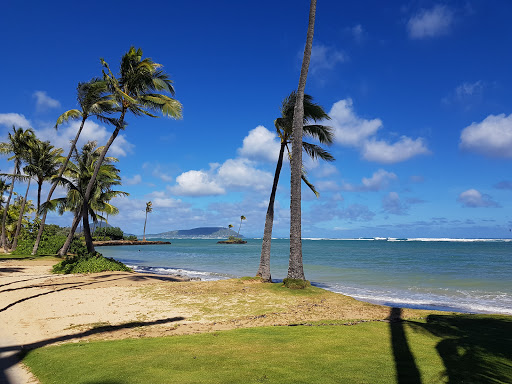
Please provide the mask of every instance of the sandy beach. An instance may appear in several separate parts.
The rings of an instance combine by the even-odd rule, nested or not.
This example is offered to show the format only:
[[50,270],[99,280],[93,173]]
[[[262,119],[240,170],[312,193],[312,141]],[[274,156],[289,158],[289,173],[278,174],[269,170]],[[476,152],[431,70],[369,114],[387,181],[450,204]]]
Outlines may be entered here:
[[[345,320],[349,322],[388,319],[390,308],[360,302],[345,296],[326,291],[319,297],[285,297],[270,290],[260,289],[264,285],[255,281],[229,280],[203,282],[199,281],[186,281],[180,277],[121,272],[109,272],[84,275],[51,275],[51,267],[57,261],[47,260],[0,260],[0,353],[3,367],[10,376],[21,374],[19,364],[12,368],[14,361],[10,356],[23,348],[27,349],[67,342],[100,339],[114,339],[130,337],[149,337],[217,331],[243,327],[301,324],[310,321],[328,321]],[[404,310],[403,317],[421,317],[425,312],[414,310]],[[27,374],[24,378],[9,382],[38,382]]]

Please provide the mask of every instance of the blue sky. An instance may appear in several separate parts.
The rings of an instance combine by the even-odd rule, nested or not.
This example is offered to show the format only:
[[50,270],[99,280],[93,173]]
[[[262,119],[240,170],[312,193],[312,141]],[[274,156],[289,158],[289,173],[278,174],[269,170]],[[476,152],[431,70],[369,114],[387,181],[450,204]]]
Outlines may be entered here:
[[[278,149],[273,122],[279,115],[280,102],[297,86],[306,32],[309,5],[308,1],[210,2],[164,2],[156,6],[127,1],[70,3],[8,0],[1,5],[0,32],[4,54],[0,100],[0,141],[4,141],[13,124],[33,128],[40,137],[66,149],[78,123],[64,125],[57,131],[53,130],[56,118],[63,112],[76,107],[76,84],[101,74],[100,56],[114,68],[131,45],[142,48],[145,55],[162,64],[175,83],[176,97],[184,106],[183,120],[128,117],[128,128],[117,138],[110,154],[119,158],[124,190],[131,195],[113,202],[122,212],[108,221],[128,232],[142,234],[145,202],[152,200],[154,209],[148,220],[147,233],[232,224],[237,228],[241,214],[246,216],[241,233],[261,238]],[[305,161],[309,177],[320,193],[320,198],[303,189],[303,237],[432,237],[507,238],[512,236],[512,54],[512,25],[509,20],[512,4],[507,1],[400,1],[386,2],[365,0],[349,2],[319,0],[313,50],[306,91],[329,112],[337,141],[329,148],[337,160],[330,164]],[[289,236],[289,164],[284,165],[277,197],[274,237]],[[102,146],[113,129],[91,119],[81,141],[96,139]],[[50,221],[68,226],[71,218],[51,216]],[[1,172],[13,169],[4,156],[0,161]]]

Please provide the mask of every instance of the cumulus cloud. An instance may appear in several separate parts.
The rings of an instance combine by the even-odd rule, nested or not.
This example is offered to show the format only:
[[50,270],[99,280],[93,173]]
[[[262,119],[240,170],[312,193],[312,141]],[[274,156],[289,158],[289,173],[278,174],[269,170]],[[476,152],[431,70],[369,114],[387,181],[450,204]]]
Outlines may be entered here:
[[48,94],[44,91],[35,91],[33,95],[33,96],[36,100],[36,110],[40,112],[50,109],[55,108],[60,108],[61,106],[60,102],[59,101],[54,99],[47,95]]
[[[315,44],[312,48],[310,65],[310,69],[313,75],[320,70],[329,70],[334,68],[338,63],[342,63],[347,60],[347,56],[343,52],[339,51],[332,47],[320,44]],[[302,59],[302,54],[300,55],[301,59]]]
[[[68,151],[70,147],[70,143],[75,137],[81,122],[75,121],[69,124],[61,126],[58,131],[52,128],[41,129],[36,132],[38,136],[43,140],[48,140],[56,147],[64,148],[65,151]],[[93,121],[86,121],[78,142],[77,145],[80,149],[87,141],[96,141],[98,146],[105,145],[111,135],[104,126],[101,126]],[[127,156],[127,154],[132,152],[134,145],[128,142],[124,134],[119,134],[109,149],[108,156],[120,157]]]
[[274,162],[276,162],[279,154],[280,146],[279,140],[276,133],[270,131],[263,126],[260,125],[250,131],[248,135],[243,140],[243,147],[238,149],[239,155],[250,159],[263,160]]
[[333,128],[335,132],[335,140],[339,145],[354,147],[359,149],[363,158],[367,160],[387,164],[395,163],[405,161],[416,156],[430,153],[423,138],[412,139],[406,136],[402,136],[396,143],[390,143],[376,138],[376,134],[383,125],[382,121],[378,118],[369,120],[358,116],[354,111],[352,99],[348,98],[335,103],[328,114],[332,119],[329,123]]
[[197,196],[219,195],[225,193],[225,189],[220,186],[212,177],[208,172],[203,171],[192,170],[179,175],[176,179],[177,185],[171,189],[176,195]]
[[383,211],[391,214],[400,215],[407,215],[408,206],[402,202],[397,192],[390,192],[389,194],[383,197],[382,201],[382,205]]
[[31,126],[30,122],[26,119],[24,115],[15,113],[0,113],[0,125],[3,125],[9,128],[11,128],[13,125],[17,127],[28,128]]
[[490,115],[479,123],[473,123],[469,126],[463,129],[460,139],[460,148],[488,156],[510,158],[512,157],[512,113],[507,117],[504,113],[499,115]]
[[273,179],[272,175],[270,173],[263,171],[257,169],[254,164],[249,160],[241,158],[236,159],[227,159],[218,170],[218,177],[222,184],[228,187],[234,187],[249,188],[259,190],[267,190],[271,184]]
[[454,14],[452,10],[446,6],[442,5],[437,5],[430,9],[423,9],[409,19],[407,26],[410,39],[423,39],[436,37],[448,34],[454,21]]
[[469,189],[469,190],[462,192],[456,200],[461,203],[465,207],[475,208],[482,207],[499,207],[500,205],[492,199],[490,195],[480,193],[478,190],[473,189]]
[[348,98],[337,102],[333,105],[329,113],[331,120],[330,124],[331,124],[335,131],[335,140],[340,144],[346,146],[358,146],[362,144],[364,140],[373,135],[382,127],[382,121],[379,119],[368,120],[357,116],[354,111],[352,99]]
[[397,174],[380,169],[374,173],[371,178],[363,178],[361,185],[353,185],[347,183],[343,185],[343,189],[347,191],[378,191],[386,188],[389,186],[390,182],[397,179]]
[[422,138],[418,138],[414,140],[406,136],[402,136],[399,141],[391,144],[385,141],[372,139],[365,142],[362,149],[362,155],[364,159],[386,164],[391,164],[404,161],[416,156],[430,153]]
[[343,219],[347,219],[353,221],[371,221],[375,215],[375,213],[369,210],[370,209],[366,206],[358,204],[353,204],[344,209],[340,212],[339,217]]

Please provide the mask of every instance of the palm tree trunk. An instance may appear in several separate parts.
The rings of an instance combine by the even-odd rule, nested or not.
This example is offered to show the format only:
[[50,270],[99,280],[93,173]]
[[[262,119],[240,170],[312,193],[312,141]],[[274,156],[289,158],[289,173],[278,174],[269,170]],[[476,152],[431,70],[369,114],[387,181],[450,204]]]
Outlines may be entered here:
[[27,199],[31,181],[31,179],[29,178],[27,187],[25,195],[23,200],[21,204],[16,230],[13,241],[13,245],[12,246],[11,251],[14,251],[16,249],[19,235],[21,230],[21,226],[24,212]]
[[274,205],[277,188],[283,162],[284,150],[287,142],[282,142],[276,167],[274,179],[266,216],[260,261],[259,269],[256,275],[262,278],[263,281],[267,282],[271,282],[270,261],[271,242],[274,216]]
[[302,257],[301,222],[301,187],[302,165],[302,144],[303,126],[304,106],[303,104],[305,88],[311,55],[313,39],[316,8],[316,0],[311,0],[308,27],[307,38],[301,70],[294,111],[292,134],[291,182],[290,215],[290,255],[288,273],[288,278],[305,280]]
[[[99,158],[97,159],[93,175],[92,175],[87,187],[84,197],[84,201],[89,201],[91,193],[101,166],[105,156],[109,149],[111,145],[119,133],[120,129],[124,126],[124,117],[127,109],[123,107],[123,112],[122,110],[121,116],[115,129],[101,153]],[[66,241],[63,247],[59,252],[59,254],[66,254],[79,222],[74,222],[70,232]]]
[[83,206],[82,209],[82,219],[84,232],[84,236],[87,249],[87,250],[89,254],[93,254],[95,253],[95,249],[93,243],[90,227],[89,221],[88,208],[88,203],[84,200]]
[[[13,173],[10,191],[4,210],[2,220],[2,230],[1,237],[0,242],[1,240],[1,245],[5,253],[7,250],[7,245],[6,228],[6,224],[7,214],[13,192],[15,177]],[[14,169],[16,170],[18,167],[18,161],[16,160]]]
[[[68,236],[64,244],[60,250],[59,250],[58,254],[61,258],[66,256],[70,246],[73,239],[73,236]],[[82,213],[81,211],[75,215],[71,228],[70,233],[74,234],[82,217]]]
[[[84,116],[78,131],[71,145],[71,147],[66,159],[57,177],[61,178],[66,169],[73,152],[76,147],[77,142],[83,129],[87,116]],[[47,211],[44,211],[41,220],[38,232],[34,246],[31,254],[34,255],[36,254],[40,243],[45,224],[46,217],[47,215]],[[48,195],[46,202],[48,203],[51,199],[52,195],[55,190],[57,186],[57,181],[54,181]]]
[[38,183],[37,200],[37,208],[36,217],[40,216],[39,215],[39,212],[41,200],[41,193],[43,180],[42,179],[38,179]]
[[146,216],[144,225],[143,236],[143,241],[147,240],[145,238],[146,223],[147,221],[147,216],[148,212],[146,210]]

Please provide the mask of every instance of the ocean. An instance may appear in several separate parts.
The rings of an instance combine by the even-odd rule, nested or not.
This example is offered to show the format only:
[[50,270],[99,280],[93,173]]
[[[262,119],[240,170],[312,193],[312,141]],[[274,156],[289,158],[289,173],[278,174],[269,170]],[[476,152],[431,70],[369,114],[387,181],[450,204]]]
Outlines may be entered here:
[[[314,285],[364,301],[379,304],[411,308],[480,313],[512,314],[512,239],[496,240],[436,239],[303,239],[303,259],[306,278]],[[261,239],[246,239],[249,243],[241,245],[223,245],[212,239],[171,239],[172,245],[121,246],[96,248],[105,256],[118,259],[138,271],[165,274],[179,274],[204,280],[213,280],[255,275],[258,269],[261,249]],[[286,277],[288,265],[289,243],[288,239],[276,239],[272,241],[271,262],[271,273],[274,281],[279,281]]]

